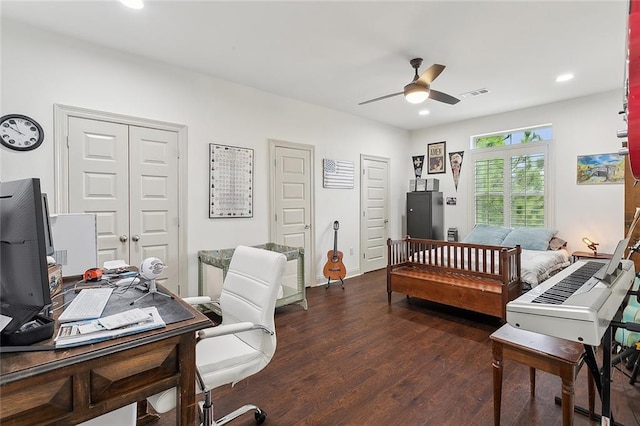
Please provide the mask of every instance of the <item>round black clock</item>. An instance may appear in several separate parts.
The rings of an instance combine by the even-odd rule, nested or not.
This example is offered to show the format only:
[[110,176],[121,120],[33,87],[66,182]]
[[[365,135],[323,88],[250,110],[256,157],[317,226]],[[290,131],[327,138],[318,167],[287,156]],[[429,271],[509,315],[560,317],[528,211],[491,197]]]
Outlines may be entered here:
[[42,127],[34,120],[27,116],[18,114],[3,115],[0,119],[0,143],[8,148],[19,151],[25,151],[32,150],[41,145],[44,139],[44,133]]

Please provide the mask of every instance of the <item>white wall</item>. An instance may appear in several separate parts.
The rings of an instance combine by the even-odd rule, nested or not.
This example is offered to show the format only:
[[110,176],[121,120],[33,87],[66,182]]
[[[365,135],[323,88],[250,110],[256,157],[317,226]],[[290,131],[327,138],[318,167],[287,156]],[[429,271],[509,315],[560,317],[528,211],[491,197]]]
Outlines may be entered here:
[[[2,24],[0,89],[2,113],[24,113],[39,121],[45,129],[45,143],[35,151],[20,154],[0,147],[0,181],[39,176],[46,192],[53,193],[53,107],[56,103],[188,125],[188,218],[189,294],[195,294],[197,287],[197,250],[232,247],[238,244],[258,244],[268,241],[268,138],[315,145],[316,275],[320,283],[327,250],[333,247],[332,220],[340,220],[339,249],[345,253],[344,261],[350,275],[359,273],[359,174],[353,190],[331,190],[322,188],[322,157],[353,161],[358,167],[360,153],[391,158],[391,201],[390,236],[395,239],[402,235],[404,227],[405,193],[412,174],[411,155],[426,154],[426,143],[447,141],[447,152],[463,150],[468,153],[471,135],[552,122],[554,129],[553,165],[555,214],[552,220],[561,237],[568,241],[570,251],[585,249],[580,240],[585,235],[601,243],[600,251],[611,252],[623,232],[623,185],[575,185],[576,155],[617,152],[620,144],[614,133],[624,125],[617,112],[621,109],[621,90],[534,108],[504,113],[427,129],[411,133],[320,107],[273,95],[240,85],[124,54],[3,20]],[[214,142],[255,149],[255,210],[252,219],[209,219],[207,211],[208,144]],[[455,192],[447,158],[447,173],[422,177],[437,177],[445,196],[457,196],[457,206],[445,206],[445,227],[458,227],[462,237],[469,229],[470,163],[463,164],[460,186]],[[348,254],[350,246],[354,248],[354,256]]]
[[[1,37],[1,113],[23,113],[39,121],[45,132],[45,143],[35,151],[19,153],[0,147],[0,181],[39,176],[44,192],[54,193],[53,104],[61,104],[188,125],[188,243],[189,295],[197,292],[197,250],[234,247],[239,244],[259,244],[269,241],[268,138],[315,145],[316,275],[321,277],[327,251],[333,247],[332,221],[340,220],[339,248],[345,253],[344,263],[350,275],[359,273],[359,175],[353,190],[330,190],[322,188],[322,158],[332,158],[353,161],[358,169],[361,153],[391,158],[391,197],[404,193],[408,132],[316,106],[277,96],[239,85],[118,52],[3,20]],[[208,144],[213,142],[255,149],[254,217],[249,219],[208,219]],[[392,209],[390,223],[392,236],[400,235],[402,204]],[[354,247],[354,256],[348,254],[348,247]]]
[[[612,253],[617,241],[624,236],[624,184],[576,185],[576,157],[580,155],[617,152],[621,145],[621,140],[616,137],[616,131],[625,127],[622,117],[618,113],[622,108],[622,81],[620,90],[551,104],[463,121],[413,132],[411,136],[411,155],[426,154],[427,144],[446,140],[447,152],[465,151],[459,186],[456,193],[447,156],[447,174],[427,175],[423,172],[423,177],[435,177],[440,179],[440,187],[446,197],[457,197],[457,206],[445,206],[445,228],[457,227],[462,238],[473,225],[471,206],[472,186],[472,165],[469,158],[470,136],[548,123],[552,123],[554,136],[551,162],[552,183],[554,191],[554,215],[551,219],[551,226],[558,230],[558,236],[568,241],[568,251],[587,250],[581,240],[584,235],[599,243],[599,251]],[[468,101],[481,103],[482,97]]]

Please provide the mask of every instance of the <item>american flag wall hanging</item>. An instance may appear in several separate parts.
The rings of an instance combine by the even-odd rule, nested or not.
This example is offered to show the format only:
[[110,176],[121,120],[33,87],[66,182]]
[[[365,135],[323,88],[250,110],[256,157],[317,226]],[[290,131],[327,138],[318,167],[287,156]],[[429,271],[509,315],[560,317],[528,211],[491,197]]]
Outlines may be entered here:
[[354,188],[354,163],[349,161],[327,159],[323,159],[323,188],[335,188],[350,189]]

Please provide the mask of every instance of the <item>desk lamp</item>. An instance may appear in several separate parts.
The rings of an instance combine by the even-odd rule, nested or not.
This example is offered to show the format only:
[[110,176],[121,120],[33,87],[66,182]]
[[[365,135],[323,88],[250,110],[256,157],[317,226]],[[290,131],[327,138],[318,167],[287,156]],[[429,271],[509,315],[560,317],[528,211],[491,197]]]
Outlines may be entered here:
[[589,249],[593,251],[594,256],[597,256],[597,245],[599,245],[599,243],[592,242],[589,238],[585,237],[581,239],[587,246]]

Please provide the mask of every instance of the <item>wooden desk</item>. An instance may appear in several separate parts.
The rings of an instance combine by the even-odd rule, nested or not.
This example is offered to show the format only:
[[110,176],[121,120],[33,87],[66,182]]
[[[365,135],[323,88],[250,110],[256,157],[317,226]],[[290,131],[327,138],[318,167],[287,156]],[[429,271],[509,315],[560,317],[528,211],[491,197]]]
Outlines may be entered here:
[[[195,331],[211,325],[207,318],[176,296],[176,300],[194,314],[194,318],[167,325],[163,328],[95,344],[77,347],[64,350],[2,354],[0,358],[0,392],[2,399],[0,406],[0,422],[3,426],[53,424],[67,425],[81,422],[145,398],[163,390],[174,387],[178,388],[176,419],[180,425],[194,425],[196,416],[195,375]],[[54,344],[51,340],[40,344]]]
[[[582,344],[515,328],[506,324],[491,335],[493,356],[494,424],[500,426],[503,364],[503,358],[509,358],[526,365],[530,367],[530,387],[531,397],[535,397],[535,368],[559,376],[562,381],[562,425],[568,426],[573,424],[574,404],[574,390],[575,378],[585,359],[585,350]],[[592,417],[594,412],[595,391],[590,372],[588,376],[589,412]]]

